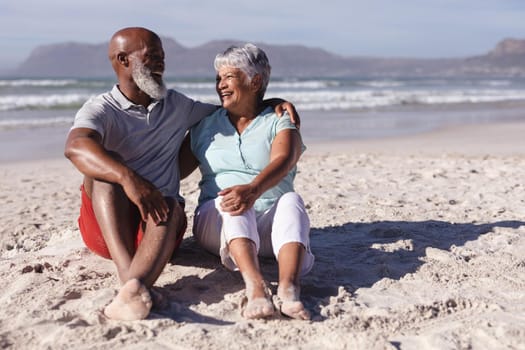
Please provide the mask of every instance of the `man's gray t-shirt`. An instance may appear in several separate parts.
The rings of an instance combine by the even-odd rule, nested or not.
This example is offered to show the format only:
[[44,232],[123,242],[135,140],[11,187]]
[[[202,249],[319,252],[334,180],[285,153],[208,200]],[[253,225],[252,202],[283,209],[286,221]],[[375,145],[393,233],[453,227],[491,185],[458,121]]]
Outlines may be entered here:
[[195,101],[174,90],[168,90],[167,96],[159,101],[155,101],[146,108],[140,105],[135,105],[126,98],[115,85],[111,91],[97,96],[87,101],[77,113],[72,129],[77,128],[89,128],[95,130],[101,135],[104,148],[109,151],[117,153],[128,166],[141,176],[153,183],[163,195],[183,200],[179,193],[180,185],[180,178],[178,162],[178,155],[181,144],[188,129],[203,118],[215,111],[216,106]]

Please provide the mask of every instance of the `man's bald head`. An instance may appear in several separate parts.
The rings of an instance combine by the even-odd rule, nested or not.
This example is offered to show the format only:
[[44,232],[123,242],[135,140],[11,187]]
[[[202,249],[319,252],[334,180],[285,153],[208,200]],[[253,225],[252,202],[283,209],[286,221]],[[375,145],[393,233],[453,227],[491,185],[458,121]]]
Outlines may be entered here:
[[161,40],[157,34],[145,28],[139,27],[129,27],[117,31],[112,37],[109,44],[108,55],[114,69],[117,70],[116,66],[120,58],[119,55],[129,55],[150,45],[153,43],[161,43]]
[[165,69],[164,56],[164,52],[161,40],[158,35],[147,29],[139,27],[129,27],[117,31],[112,37],[109,44],[108,55],[118,80],[118,86],[121,92],[131,101],[137,104],[148,106],[152,98],[159,100],[166,96],[166,88],[162,78]]

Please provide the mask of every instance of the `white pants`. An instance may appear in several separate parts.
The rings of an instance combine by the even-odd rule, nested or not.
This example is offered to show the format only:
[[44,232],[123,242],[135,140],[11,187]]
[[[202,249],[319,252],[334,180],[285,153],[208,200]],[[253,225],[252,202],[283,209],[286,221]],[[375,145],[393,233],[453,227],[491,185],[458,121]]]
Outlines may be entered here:
[[281,196],[270,209],[256,217],[256,211],[252,208],[240,215],[234,217],[220,209],[221,197],[206,202],[197,208],[194,220],[193,233],[200,245],[212,254],[219,255],[224,266],[232,270],[238,269],[229,253],[228,245],[231,240],[237,238],[246,238],[251,240],[255,243],[258,254],[265,257],[272,256],[278,257],[280,248],[286,243],[297,242],[303,244],[306,249],[301,268],[301,275],[308,273],[312,268],[314,261],[314,257],[310,249],[309,239],[310,223],[302,198],[295,192],[288,192]]

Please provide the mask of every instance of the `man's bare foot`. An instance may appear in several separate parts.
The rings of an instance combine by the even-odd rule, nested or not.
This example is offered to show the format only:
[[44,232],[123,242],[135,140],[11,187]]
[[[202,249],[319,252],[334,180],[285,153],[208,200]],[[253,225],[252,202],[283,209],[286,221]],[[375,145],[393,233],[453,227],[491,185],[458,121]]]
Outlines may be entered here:
[[270,297],[270,293],[265,283],[247,283],[246,294],[241,303],[241,314],[244,318],[251,319],[259,319],[269,317],[275,314],[275,309]]
[[273,300],[276,308],[281,314],[294,319],[303,320],[310,320],[311,316],[308,310],[306,310],[303,304],[299,298],[300,291],[298,287],[293,286],[286,288],[279,286],[277,293]]
[[110,319],[127,321],[143,319],[147,317],[152,306],[152,302],[150,294],[145,286],[137,279],[131,279],[124,284],[117,295],[109,305],[104,310],[104,314]]

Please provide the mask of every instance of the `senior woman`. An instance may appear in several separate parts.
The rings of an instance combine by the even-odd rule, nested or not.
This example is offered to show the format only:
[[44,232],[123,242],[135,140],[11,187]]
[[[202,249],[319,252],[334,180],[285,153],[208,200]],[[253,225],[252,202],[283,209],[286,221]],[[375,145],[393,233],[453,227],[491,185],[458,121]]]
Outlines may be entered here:
[[[227,268],[240,271],[246,286],[246,296],[241,304],[241,313],[245,318],[254,319],[272,316],[276,311],[296,319],[310,319],[310,314],[300,300],[300,277],[310,271],[315,261],[309,246],[309,220],[302,198],[294,192],[293,183],[296,172],[296,164],[304,148],[298,131],[287,115],[279,118],[271,108],[265,107],[263,100],[271,70],[267,57],[263,50],[251,44],[247,44],[242,47],[231,47],[215,57],[214,66],[217,73],[216,90],[223,106],[191,129],[182,152],[187,160],[189,148],[194,156],[194,163],[183,164],[183,176],[198,165],[202,174],[199,201],[194,220],[193,233],[200,245],[210,252],[220,256],[222,262]],[[258,261],[258,253],[262,256],[276,256],[279,268],[279,281],[276,296],[272,298],[261,272]]]

